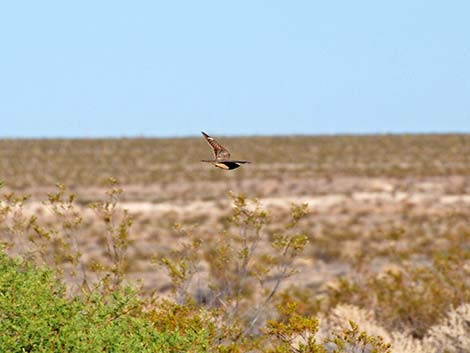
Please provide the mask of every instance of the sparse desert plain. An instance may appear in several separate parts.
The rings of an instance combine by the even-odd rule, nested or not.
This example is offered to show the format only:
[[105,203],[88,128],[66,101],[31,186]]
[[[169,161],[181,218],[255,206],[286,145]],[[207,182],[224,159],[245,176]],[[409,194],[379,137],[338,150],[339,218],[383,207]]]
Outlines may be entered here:
[[[293,352],[302,340],[308,341],[307,328],[282,332],[281,326],[269,326],[269,319],[287,324],[294,315],[317,318],[320,323],[314,334],[326,351],[339,347],[325,338],[335,330],[348,334],[370,351],[374,348],[381,352],[463,352],[470,349],[470,159],[470,135],[444,135],[303,136],[223,138],[218,139],[236,156],[254,162],[232,171],[220,170],[199,161],[213,156],[202,138],[154,139],[0,140],[0,179],[4,183],[0,208],[0,237],[9,255],[59,270],[67,286],[68,295],[91,289],[106,278],[111,289],[124,285],[139,286],[139,295],[154,300],[166,299],[179,305],[192,305],[199,310],[219,310],[221,325],[236,329],[225,336],[224,347],[236,346],[240,351],[289,348]],[[354,321],[371,339],[363,343],[348,320]],[[263,333],[268,337],[258,347],[253,341]],[[291,312],[279,310],[290,303],[296,303]],[[371,340],[379,335],[391,347]]]

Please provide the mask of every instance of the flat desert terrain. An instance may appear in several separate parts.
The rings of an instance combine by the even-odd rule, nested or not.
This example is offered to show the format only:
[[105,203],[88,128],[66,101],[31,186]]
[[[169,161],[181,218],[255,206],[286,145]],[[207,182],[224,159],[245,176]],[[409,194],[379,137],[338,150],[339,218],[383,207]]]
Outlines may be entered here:
[[[161,258],[177,258],[193,239],[199,239],[197,250],[202,254],[191,262],[192,271],[185,290],[202,303],[211,302],[211,284],[221,282],[212,257],[227,237],[240,235],[240,224],[236,222],[236,197],[246,197],[245,211],[262,210],[263,222],[252,263],[277,252],[273,244],[277,234],[293,231],[306,237],[307,243],[289,264],[294,271],[279,284],[278,293],[301,300],[303,313],[325,315],[340,303],[372,311],[375,320],[389,332],[404,332],[420,340],[453,309],[470,301],[470,135],[374,135],[370,136],[312,136],[217,138],[235,157],[254,162],[232,171],[223,171],[199,160],[212,158],[212,151],[202,138],[159,139],[47,140],[0,140],[0,180],[4,181],[1,219],[2,239],[11,254],[36,258],[39,262],[62,267],[71,288],[82,283],[86,272],[90,282],[100,272],[95,268],[121,260],[124,282],[141,284],[144,295],[174,296],[177,285],[166,267],[161,264]],[[129,220],[121,236],[126,245],[113,258],[106,232],[120,227],[122,220]],[[292,227],[288,226],[293,205],[308,205],[308,212]],[[54,256],[65,244],[78,257],[74,260]],[[277,282],[276,274],[263,276],[261,289]],[[75,260],[81,267],[83,274],[69,272]],[[247,297],[254,302],[263,294],[254,289]],[[109,214],[101,207],[107,203]]]

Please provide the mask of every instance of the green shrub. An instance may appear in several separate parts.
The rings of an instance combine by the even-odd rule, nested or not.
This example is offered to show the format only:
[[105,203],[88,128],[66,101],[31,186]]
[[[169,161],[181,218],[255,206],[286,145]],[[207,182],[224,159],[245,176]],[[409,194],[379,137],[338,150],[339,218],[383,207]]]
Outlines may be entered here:
[[0,348],[6,352],[206,352],[209,346],[210,331],[203,325],[162,330],[158,325],[159,319],[151,320],[148,313],[143,311],[144,303],[132,289],[124,289],[106,294],[96,290],[82,297],[67,298],[64,285],[59,282],[51,270],[36,268],[28,264],[13,260],[1,252],[0,259]]

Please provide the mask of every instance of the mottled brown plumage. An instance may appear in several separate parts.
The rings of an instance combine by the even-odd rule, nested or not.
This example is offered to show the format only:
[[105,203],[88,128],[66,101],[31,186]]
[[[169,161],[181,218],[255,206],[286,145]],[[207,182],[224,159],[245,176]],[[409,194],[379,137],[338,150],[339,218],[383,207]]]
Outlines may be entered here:
[[238,168],[241,164],[252,163],[248,161],[244,160],[230,160],[230,152],[213,138],[204,132],[201,132],[206,140],[212,148],[214,153],[214,160],[202,160],[202,162],[212,163],[215,167],[226,170],[230,170]]

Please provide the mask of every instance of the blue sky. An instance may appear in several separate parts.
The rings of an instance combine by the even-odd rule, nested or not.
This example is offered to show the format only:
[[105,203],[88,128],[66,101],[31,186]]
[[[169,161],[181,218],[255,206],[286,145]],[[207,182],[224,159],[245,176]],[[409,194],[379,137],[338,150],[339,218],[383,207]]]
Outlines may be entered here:
[[8,1],[0,4],[0,137],[195,136],[201,130],[224,135],[427,132],[470,132],[470,1],[464,1],[251,1]]

